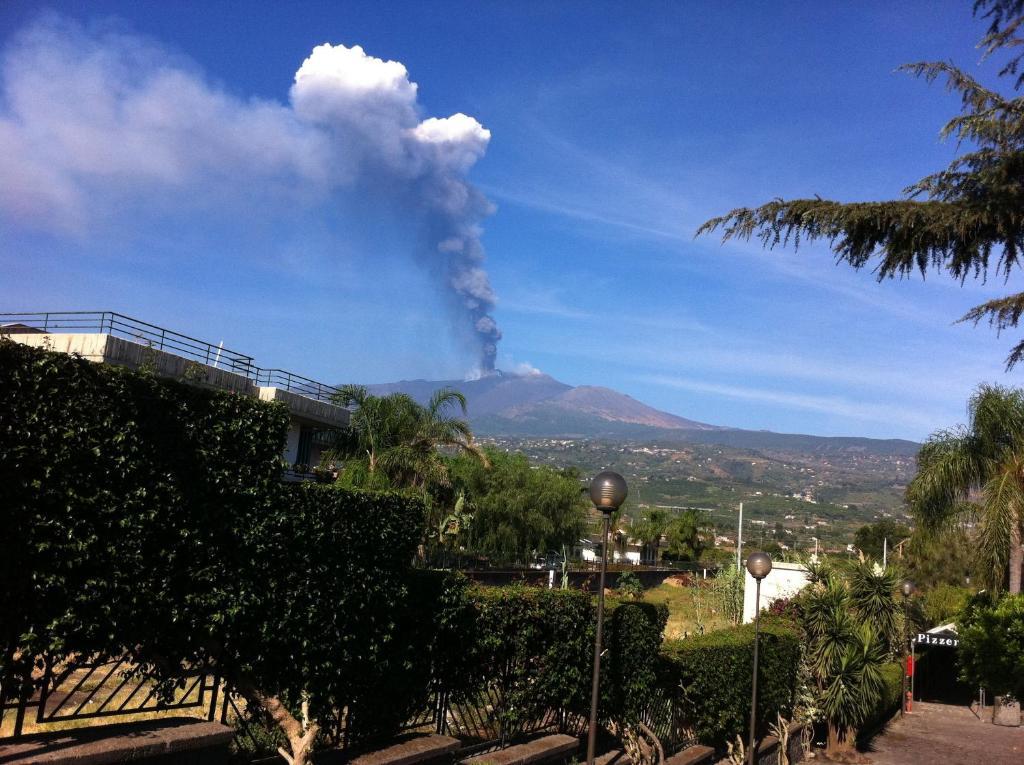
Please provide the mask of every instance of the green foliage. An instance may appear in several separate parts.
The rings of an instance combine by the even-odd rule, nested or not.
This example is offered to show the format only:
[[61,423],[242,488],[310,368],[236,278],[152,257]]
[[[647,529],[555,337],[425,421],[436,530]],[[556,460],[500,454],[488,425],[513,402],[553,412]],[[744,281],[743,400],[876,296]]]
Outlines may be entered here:
[[473,435],[466,420],[448,415],[449,408],[458,407],[465,416],[466,400],[463,394],[451,389],[443,389],[436,392],[425,407],[406,394],[396,393],[383,396],[370,395],[364,386],[347,385],[334,396],[334,402],[342,406],[354,407],[348,432],[339,438],[333,457],[346,460],[346,471],[351,470],[350,482],[359,479],[366,481],[366,488],[379,488],[382,483],[395,488],[421,488],[430,484],[448,485],[448,470],[437,448],[455,449],[484,461],[483,454],[473,441]]
[[286,408],[241,396],[215,392],[58,353],[50,353],[2,340],[0,349],[0,438],[0,523],[5,530],[0,539],[0,675],[11,671],[25,679],[28,663],[41,656],[117,648],[136,644],[135,630],[160,622],[176,635],[189,628],[193,613],[165,613],[157,621],[144,618],[157,606],[228,610],[234,605],[217,586],[224,566],[237,558],[236,534],[260,514],[262,498],[279,484],[288,417]]
[[238,557],[224,573],[233,604],[230,609],[202,615],[212,622],[207,634],[221,646],[212,658],[242,690],[294,700],[307,693],[313,719],[330,721],[336,709],[347,707],[354,711],[364,735],[392,733],[415,706],[416,698],[408,694],[383,698],[380,689],[409,681],[403,677],[422,650],[422,643],[433,625],[431,620],[413,616],[417,601],[410,589],[410,564],[419,538],[423,504],[400,494],[352,492],[306,484],[282,487],[247,531],[239,528]]
[[873,710],[861,724],[858,737],[858,743],[865,741],[869,736],[889,721],[895,711],[899,709],[902,691],[902,677],[903,665],[899,662],[890,662],[880,666],[881,688],[880,697]]
[[1024,699],[1024,595],[1007,595],[996,604],[973,604],[967,608],[959,631],[961,678],[974,686],[983,686],[996,695],[1011,695],[1019,700]]
[[934,530],[917,527],[904,549],[904,555],[900,562],[905,568],[908,576],[923,590],[942,585],[963,585],[972,580],[982,582],[985,578],[979,575],[981,568],[976,544],[968,530],[959,524],[940,529]]
[[138,672],[170,688],[187,671],[217,670],[230,684],[261,704],[271,696],[294,708],[305,694],[314,720],[331,721],[337,708],[362,710],[365,731],[393,729],[416,699],[393,698],[383,705],[379,689],[402,678],[428,633],[445,631],[429,620],[405,620],[410,600],[409,568],[424,515],[422,502],[396,494],[355,492],[281,483],[281,457],[289,415],[281,406],[8,343],[0,343],[0,385],[5,391],[0,422],[6,448],[0,451],[0,519],[7,531],[0,539],[4,587],[0,589],[0,666],[5,694],[31,686],[33,664],[58,660],[71,653],[132,654]]
[[923,591],[921,608],[927,629],[956,620],[967,604],[971,596],[971,592],[968,588],[945,584]]
[[977,518],[979,530],[975,541],[982,575],[992,590],[1001,590],[1008,572],[1010,593],[1020,592],[1022,558],[1020,542],[1024,517],[1024,421],[1024,390],[981,384],[969,401],[969,424],[965,427],[940,431],[930,436],[918,454],[918,473],[907,488],[907,499],[913,513],[926,531],[939,532]]
[[667,511],[659,508],[650,508],[635,518],[631,519],[627,529],[630,537],[641,542],[643,546],[641,557],[643,561],[656,561],[658,557],[660,540],[669,528],[670,516]]
[[[477,683],[489,682],[499,690],[503,703],[495,711],[506,730],[513,730],[555,707],[586,714],[589,707],[594,634],[595,604],[590,596],[581,592],[522,587],[480,588],[473,595],[478,614],[474,629],[460,636],[460,645],[472,658]],[[635,720],[649,699],[644,694],[654,676],[657,653],[667,616],[666,608],[643,603],[618,603],[611,600],[606,611],[605,644],[608,650],[602,670],[601,715],[620,720]]]
[[895,593],[900,581],[897,570],[891,566],[883,570],[878,563],[857,563],[850,566],[846,573],[847,583],[852,607],[862,622],[867,624],[878,641],[880,650],[889,655],[897,655],[901,649],[903,629],[902,606]]
[[557,470],[546,466],[534,467],[523,454],[509,454],[488,448],[486,452],[489,467],[471,456],[458,456],[447,461],[454,491],[462,491],[474,507],[473,523],[465,536],[465,545],[473,551],[500,560],[528,560],[534,555],[560,550],[563,545],[574,545],[583,532],[587,506],[580,493],[580,477],[575,470]]
[[[1008,278],[1021,264],[1024,236],[1020,212],[1024,207],[1024,184],[1020,183],[1024,166],[1024,98],[985,87],[964,71],[946,62],[924,62],[905,65],[904,70],[928,80],[945,79],[947,89],[960,95],[962,113],[948,122],[940,135],[954,138],[970,149],[956,157],[948,167],[905,188],[903,200],[845,203],[822,199],[775,200],[756,208],[739,208],[703,224],[697,234],[723,229],[725,239],[759,237],[765,247],[828,240],[837,259],[859,269],[879,259],[875,269],[880,280],[936,269],[961,282],[969,277],[986,279],[994,256],[999,259],[992,270]],[[1010,51],[1024,42],[1018,35],[1024,7],[1018,0],[979,0],[974,7],[992,22],[982,44],[988,55]],[[1016,325],[1024,311],[1024,292],[980,305],[962,319],[975,322],[988,318],[999,330]],[[1013,348],[1007,362],[1011,366],[1024,358],[1024,340]],[[1016,74],[1020,54],[1001,70],[1000,75]],[[1018,91],[1024,81],[1018,76],[1011,87]]]
[[718,573],[712,581],[710,592],[711,607],[733,624],[739,624],[743,610],[744,588],[745,577],[744,571],[733,565],[726,564]]
[[[684,720],[694,728],[697,738],[705,744],[721,747],[735,734],[747,730],[750,709],[754,631],[753,625],[744,625],[681,640],[665,641],[662,651],[662,678],[679,696]],[[766,624],[762,626],[759,653],[758,718],[766,724],[780,713],[787,718],[792,712],[801,649],[798,634],[784,624]]]
[[667,606],[647,603],[613,603],[609,604],[607,623],[608,631],[605,643],[609,651],[606,662],[602,664],[604,713],[626,724],[635,723],[649,710],[651,691],[658,683],[659,653],[668,616]]
[[852,747],[858,731],[877,709],[884,691],[882,668],[891,652],[897,649],[902,624],[895,595],[895,575],[867,564],[858,564],[846,570],[818,564],[812,571],[812,584],[797,597],[795,604],[801,616],[807,664],[817,693],[816,705],[829,727],[829,747],[832,752]]
[[643,597],[644,589],[639,579],[634,572],[626,570],[620,573],[617,579],[617,591],[621,597],[635,600]]
[[886,518],[874,523],[863,526],[856,531],[853,544],[865,555],[879,561],[883,559],[885,539],[888,543],[888,550],[891,557],[895,545],[911,536],[911,530],[906,526],[891,519]]
[[694,509],[687,509],[680,513],[669,522],[666,531],[668,549],[662,557],[667,560],[684,561],[695,561],[700,560],[707,546],[707,530],[709,523],[707,516],[702,511]]

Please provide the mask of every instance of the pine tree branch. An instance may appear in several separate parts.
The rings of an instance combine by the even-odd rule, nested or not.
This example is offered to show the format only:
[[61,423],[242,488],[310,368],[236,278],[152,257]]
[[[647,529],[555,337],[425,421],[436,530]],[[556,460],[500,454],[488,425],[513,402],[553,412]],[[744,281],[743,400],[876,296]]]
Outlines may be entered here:
[[[995,328],[998,333],[1010,328],[1018,326],[1020,320],[1024,312],[1024,293],[1019,293],[1007,297],[991,300],[973,308],[957,322],[970,322],[976,325],[987,318],[990,326]],[[1013,347],[1006,360],[1006,370],[1010,370],[1024,359],[1024,339]]]
[[759,238],[766,248],[791,245],[798,249],[802,242],[828,240],[839,262],[845,262],[857,269],[863,268],[876,256],[882,258],[876,269],[878,279],[907,276],[916,270],[925,276],[929,268],[944,270],[962,282],[968,277],[986,278],[993,246],[1003,244],[998,270],[1008,275],[1018,264],[1018,254],[1024,246],[1021,211],[1010,211],[1010,218],[983,207],[956,202],[902,200],[882,202],[846,203],[818,199],[774,200],[757,208],[739,208],[703,223],[697,231],[697,236],[722,230],[722,240]]

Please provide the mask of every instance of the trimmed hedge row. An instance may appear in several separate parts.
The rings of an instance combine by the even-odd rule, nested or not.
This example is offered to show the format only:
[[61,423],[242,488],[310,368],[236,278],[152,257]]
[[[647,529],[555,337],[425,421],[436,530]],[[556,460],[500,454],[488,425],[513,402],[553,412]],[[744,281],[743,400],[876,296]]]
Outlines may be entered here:
[[281,470],[288,415],[285,407],[0,340],[0,526],[0,615],[0,684],[8,698],[30,693],[44,664],[75,654],[131,652],[138,671],[163,683],[167,693],[190,670],[212,669],[251,697],[275,697],[294,709],[307,691],[312,717],[330,721],[341,706],[357,710],[366,731],[387,731],[405,719],[404,699],[382,699],[381,689],[412,666],[427,635],[406,617],[415,596],[408,576],[425,509],[420,500],[396,494],[356,492],[282,484]]
[[[737,733],[744,731],[749,723],[754,635],[753,625],[745,625],[681,640],[666,641],[661,652],[661,678],[679,697],[683,718],[692,725],[699,742],[721,748]],[[762,625],[759,652],[758,719],[766,723],[774,721],[779,711],[787,718],[792,710],[801,651],[800,640],[796,632],[781,624]]]
[[[276,697],[293,710],[307,692],[311,715],[327,724],[344,707],[354,739],[385,737],[424,705],[438,680],[454,702],[479,698],[481,687],[499,687],[502,701],[493,713],[510,733],[553,708],[583,716],[588,712],[595,603],[587,593],[529,588],[473,589],[459,576],[409,570],[425,509],[410,496],[280,484],[281,458],[288,415],[276,405],[0,341],[0,524],[8,532],[0,536],[0,679],[7,695],[27,691],[35,664],[72,653],[133,651],[142,672],[173,685],[183,666],[213,668],[248,693]],[[720,746],[745,724],[749,701],[753,630],[747,626],[662,645],[666,607],[610,599],[606,613],[601,699],[602,717],[630,723],[647,713],[653,689],[668,688],[700,740]],[[800,648],[795,634],[770,624],[761,631],[760,719],[769,720],[791,706]]]
[[882,695],[873,714],[862,723],[858,732],[858,741],[864,741],[869,740],[891,717],[899,709],[902,692],[902,664],[898,662],[891,662],[880,667],[884,684]]
[[[553,709],[584,716],[589,711],[596,602],[588,594],[574,590],[551,590],[522,586],[495,588],[472,587],[459,575],[426,572],[418,574],[416,589],[431,595],[420,600],[423,613],[411,620],[428,626],[434,637],[426,642],[423,659],[411,669],[418,685],[432,672],[455,703],[470,700],[485,686],[497,690],[501,701],[491,712],[509,735]],[[666,606],[612,600],[606,604],[604,645],[608,650],[602,666],[601,715],[621,721],[636,719],[645,707],[645,691],[656,681],[657,655],[667,617]]]
[[9,671],[24,677],[30,661],[44,652],[103,650],[122,619],[152,610],[154,597],[166,602],[188,596],[203,600],[216,581],[219,556],[235,554],[235,532],[259,515],[256,504],[280,483],[281,457],[288,421],[287,409],[245,397],[218,393],[58,353],[49,353],[0,338],[0,528],[0,615],[0,677]]

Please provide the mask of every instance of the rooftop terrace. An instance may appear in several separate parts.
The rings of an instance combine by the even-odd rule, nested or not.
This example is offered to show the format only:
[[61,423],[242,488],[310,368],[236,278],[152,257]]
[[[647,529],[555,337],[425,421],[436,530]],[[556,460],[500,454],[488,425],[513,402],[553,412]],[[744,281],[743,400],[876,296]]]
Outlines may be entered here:
[[44,333],[105,334],[248,378],[255,386],[282,390],[319,401],[329,402],[337,388],[282,369],[258,367],[254,358],[223,346],[199,339],[118,313],[104,311],[100,312],[48,312],[0,313],[0,334]]

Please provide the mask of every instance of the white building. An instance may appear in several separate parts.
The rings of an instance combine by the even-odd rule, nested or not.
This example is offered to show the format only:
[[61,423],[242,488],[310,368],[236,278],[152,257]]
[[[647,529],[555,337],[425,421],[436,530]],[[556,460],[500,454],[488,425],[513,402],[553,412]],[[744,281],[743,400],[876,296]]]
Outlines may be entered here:
[[[809,583],[806,567],[801,564],[793,563],[773,562],[772,571],[761,581],[760,602],[760,609],[766,608],[776,599],[793,597]],[[745,572],[743,619],[744,623],[752,622],[755,614],[756,582],[749,572]]]

